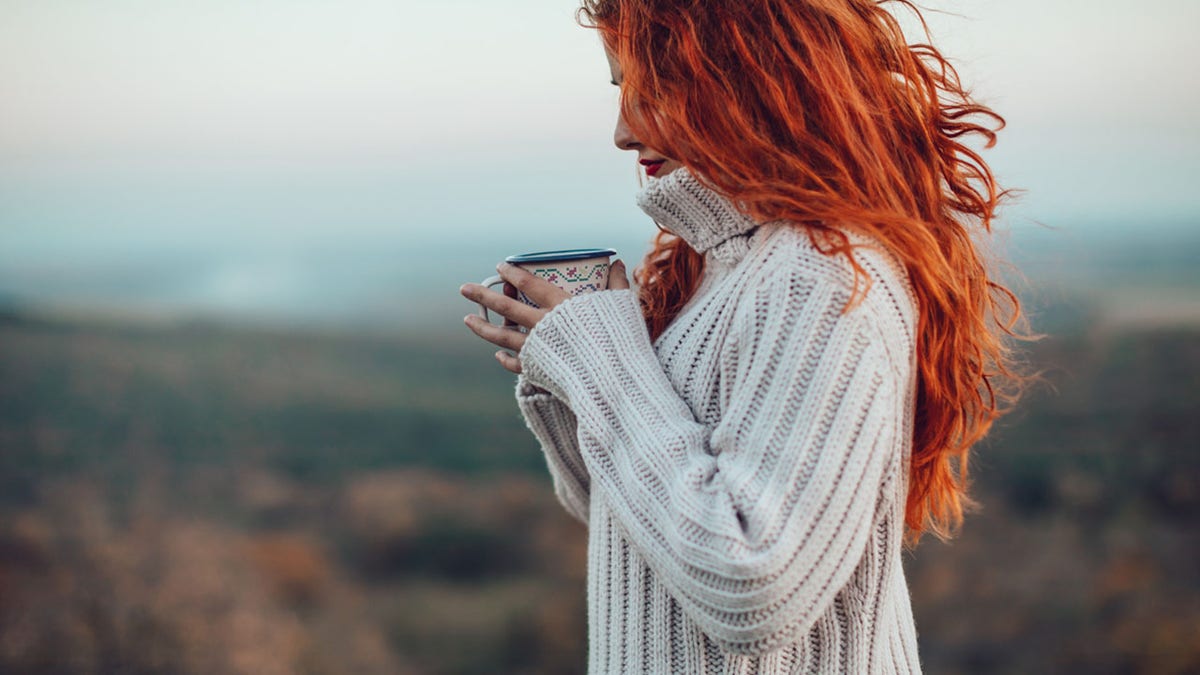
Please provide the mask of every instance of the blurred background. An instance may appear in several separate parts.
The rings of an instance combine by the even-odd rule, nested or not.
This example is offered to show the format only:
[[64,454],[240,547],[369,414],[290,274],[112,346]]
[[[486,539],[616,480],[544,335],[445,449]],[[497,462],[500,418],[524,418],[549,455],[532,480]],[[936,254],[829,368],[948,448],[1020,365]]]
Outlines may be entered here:
[[[572,0],[303,1],[0,0],[0,673],[582,673],[585,661],[585,531],[555,504],[542,456],[512,402],[513,380],[460,322],[470,310],[457,286],[488,276],[506,253],[610,245],[632,264],[645,253],[655,226],[635,207],[636,165],[611,145],[617,100],[596,35],[575,25]],[[929,538],[905,558],[928,673],[1179,673],[1200,671],[1200,189],[1200,74],[1190,39],[1200,8],[1193,0],[1010,2],[928,2],[932,34],[979,96],[1010,122],[988,159],[1005,185],[1025,192],[1005,210],[994,245],[1044,339],[1027,350],[1048,381],[975,452],[972,468],[980,508],[949,544]]]

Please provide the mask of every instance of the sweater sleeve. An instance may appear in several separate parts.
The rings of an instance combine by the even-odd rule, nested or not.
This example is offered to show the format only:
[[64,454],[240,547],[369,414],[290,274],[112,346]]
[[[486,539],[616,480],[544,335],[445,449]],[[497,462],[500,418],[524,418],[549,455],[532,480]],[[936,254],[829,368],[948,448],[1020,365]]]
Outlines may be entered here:
[[849,291],[830,281],[815,281],[797,273],[777,274],[741,298],[721,356],[722,417],[710,428],[698,422],[685,401],[677,394],[657,358],[632,291],[605,291],[564,300],[532,330],[521,355],[527,380],[550,391],[575,411],[581,457],[625,534],[700,629],[728,651],[760,655],[800,638],[832,604],[865,552],[886,471],[896,471],[907,364],[895,365],[870,313],[862,308],[844,312]]
[[577,437],[577,424],[575,415],[568,406],[547,391],[534,385],[523,374],[518,377],[516,392],[518,405],[527,426],[538,440],[544,454],[553,483],[555,495],[568,513],[586,525],[589,517],[590,497],[590,477],[581,456]]

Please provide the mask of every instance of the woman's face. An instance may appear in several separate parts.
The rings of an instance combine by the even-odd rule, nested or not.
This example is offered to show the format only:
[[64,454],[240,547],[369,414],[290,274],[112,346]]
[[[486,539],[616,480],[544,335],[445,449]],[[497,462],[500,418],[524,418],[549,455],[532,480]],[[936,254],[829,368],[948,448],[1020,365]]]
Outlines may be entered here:
[[[638,152],[639,162],[644,168],[647,176],[657,177],[661,178],[681,167],[681,163],[676,160],[666,157],[655,150],[648,147],[639,141],[627,124],[622,113],[618,111],[618,119],[614,136],[614,141],[617,147],[623,150],[634,150]],[[619,64],[610,51],[606,50],[613,84],[619,87],[623,81],[622,72]]]

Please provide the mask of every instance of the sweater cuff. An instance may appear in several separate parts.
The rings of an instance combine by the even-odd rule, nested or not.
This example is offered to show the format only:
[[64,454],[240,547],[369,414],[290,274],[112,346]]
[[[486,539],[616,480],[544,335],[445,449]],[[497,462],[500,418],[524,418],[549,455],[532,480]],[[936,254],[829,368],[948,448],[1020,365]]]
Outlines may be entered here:
[[643,374],[662,369],[650,339],[636,294],[632,289],[600,291],[576,296],[565,300],[546,314],[530,332],[520,353],[524,378],[528,384],[546,390],[572,407],[579,401],[593,399],[608,388],[609,380],[620,371]]
[[585,524],[589,522],[591,477],[582,458],[576,437],[577,425],[574,413],[561,401],[545,390],[529,383],[523,374],[517,383],[517,401],[526,425],[539,441],[553,482],[555,495],[567,512]]

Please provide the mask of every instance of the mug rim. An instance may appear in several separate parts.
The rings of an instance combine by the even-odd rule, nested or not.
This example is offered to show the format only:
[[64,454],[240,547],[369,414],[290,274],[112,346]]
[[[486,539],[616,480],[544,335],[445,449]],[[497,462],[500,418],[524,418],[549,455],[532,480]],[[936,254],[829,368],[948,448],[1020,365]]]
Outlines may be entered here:
[[505,258],[505,262],[513,264],[536,262],[550,262],[582,260],[592,258],[606,257],[616,255],[616,250],[604,248],[586,248],[584,249],[571,249],[535,252],[513,255]]

